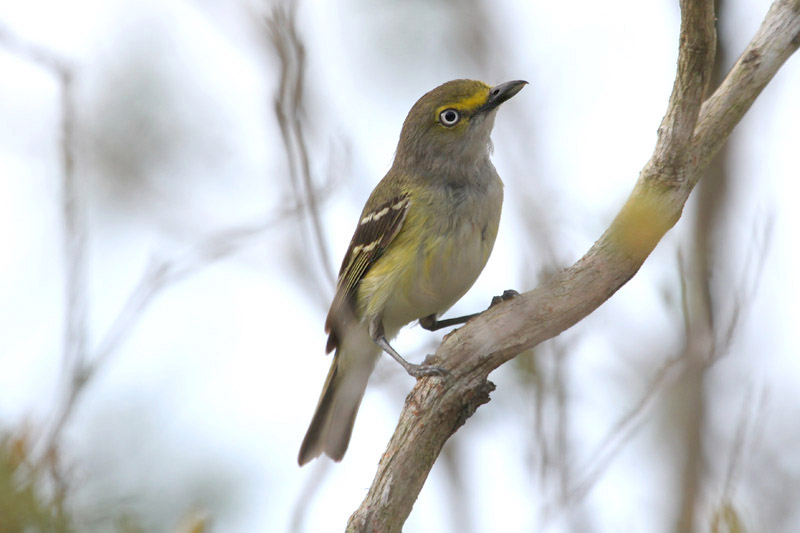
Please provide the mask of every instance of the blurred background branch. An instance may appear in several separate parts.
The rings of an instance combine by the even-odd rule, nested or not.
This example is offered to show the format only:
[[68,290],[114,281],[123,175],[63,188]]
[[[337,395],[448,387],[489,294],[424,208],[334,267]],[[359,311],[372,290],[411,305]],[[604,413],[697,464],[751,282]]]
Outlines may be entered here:
[[[87,327],[88,301],[86,297],[86,230],[76,182],[74,134],[76,114],[73,90],[74,68],[68,60],[45,48],[17,37],[6,27],[0,24],[0,45],[24,59],[45,69],[58,82],[60,102],[61,208],[63,220],[63,252],[65,260],[65,297],[63,346],[61,365],[65,375],[82,365],[87,343]],[[65,514],[64,503],[68,488],[59,463],[55,445],[48,446],[38,460],[30,461],[30,435],[25,432],[17,436],[0,433],[0,468],[2,475],[0,498],[10,498],[0,508],[0,531],[21,531],[33,527],[67,532],[69,521]],[[48,472],[50,477],[46,480],[52,487],[52,499],[41,497],[43,482],[41,472]],[[22,482],[21,489],[16,488],[18,476]],[[26,473],[19,472],[24,464]]]
[[[61,204],[65,274],[64,337],[62,359],[63,390],[46,437],[37,444],[25,429],[19,437],[0,432],[0,484],[0,533],[20,531],[35,527],[42,531],[72,531],[65,506],[70,490],[69,468],[62,463],[60,452],[62,433],[74,415],[80,399],[99,371],[110,363],[120,344],[132,331],[150,304],[164,289],[220,260],[256,244],[271,229],[315,208],[315,197],[318,193],[308,181],[305,195],[272,213],[266,221],[222,230],[200,239],[182,253],[167,259],[153,258],[116,317],[96,348],[89,348],[88,317],[87,255],[88,229],[85,219],[84,191],[75,171],[75,134],[77,114],[73,90],[75,69],[70,62],[45,48],[20,39],[0,23],[0,45],[50,72],[59,84],[61,118],[59,143],[61,156]],[[206,518],[186,520],[176,531],[201,531]],[[2,488],[17,485],[17,477],[24,483],[12,492]],[[136,519],[123,529],[137,529]],[[52,499],[46,499],[46,493],[52,494]],[[19,472],[23,465],[27,473]]]
[[286,206],[267,221],[220,231],[201,240],[188,248],[184,253],[168,259],[152,259],[139,281],[126,300],[119,314],[89,357],[76,358],[69,374],[71,378],[64,401],[60,402],[52,429],[46,441],[46,456],[51,454],[58,447],[61,433],[74,412],[77,402],[89,383],[101,369],[109,364],[121,342],[130,334],[151,302],[166,288],[207,267],[213,263],[236,253],[247,247],[257,244],[267,231],[301,213],[305,207],[300,205]]
[[297,2],[276,6],[265,21],[269,35],[280,60],[280,79],[278,92],[274,104],[275,115],[279,124],[289,167],[289,176],[296,201],[305,205],[308,218],[311,224],[311,237],[302,239],[303,243],[315,242],[318,260],[322,263],[328,286],[332,287],[336,284],[335,271],[332,265],[323,229],[317,196],[311,175],[309,150],[305,140],[304,125],[306,117],[303,103],[306,65],[305,48],[297,30],[296,21]]

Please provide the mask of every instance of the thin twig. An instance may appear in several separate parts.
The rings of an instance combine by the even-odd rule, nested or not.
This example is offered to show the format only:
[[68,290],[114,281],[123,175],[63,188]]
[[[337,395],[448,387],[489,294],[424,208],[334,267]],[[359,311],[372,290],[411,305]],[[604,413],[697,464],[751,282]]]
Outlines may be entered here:
[[750,430],[754,413],[758,411],[758,406],[753,406],[754,386],[752,383],[748,383],[745,390],[738,422],[733,440],[733,444],[731,448],[731,454],[726,471],[725,479],[723,485],[723,500],[729,501],[733,492],[735,483],[742,461],[747,442],[747,437]]
[[676,373],[676,369],[682,361],[682,356],[675,356],[666,360],[651,377],[645,387],[645,392],[617,421],[607,432],[601,443],[586,462],[586,466],[581,469],[581,474],[576,476],[577,480],[568,491],[565,500],[568,505],[573,505],[584,498],[600,478],[602,474],[622,449],[644,424],[647,420],[646,414],[659,394],[663,391],[666,384],[670,382],[671,375]]
[[291,512],[288,531],[292,533],[298,533],[304,530],[304,522],[307,515],[306,510],[317,493],[321,482],[326,478],[330,471],[331,464],[328,462],[317,461],[312,470],[312,475],[307,478],[298,494]]
[[307,207],[307,212],[312,228],[312,236],[328,282],[332,288],[336,281],[322,225],[317,197],[310,168],[310,158],[302,119],[304,115],[303,100],[305,73],[305,48],[297,32],[296,17],[296,3],[289,8],[276,7],[271,16],[266,19],[267,29],[281,63],[279,90],[274,103],[274,108],[288,160],[290,177],[295,194]]
[[716,352],[717,358],[727,354],[733,342],[737,328],[743,319],[744,315],[753,308],[746,303],[754,300],[763,278],[763,272],[771,247],[771,241],[773,232],[774,216],[768,213],[765,217],[763,225],[754,224],[752,238],[747,240],[751,245],[745,264],[739,277],[739,281],[735,284],[737,288],[732,295],[733,302],[731,315],[728,319],[728,325],[723,331],[722,339],[717,339],[718,348]]
[[[4,26],[0,25],[0,44],[21,57],[44,68],[57,80],[59,87],[60,111],[61,212],[63,224],[62,242],[65,265],[65,316],[61,362],[63,375],[71,375],[82,365],[87,352],[88,324],[88,303],[86,281],[86,251],[87,231],[80,202],[80,196],[75,170],[75,143],[74,136],[76,111],[73,90],[74,67],[67,59],[38,45],[20,39]],[[64,518],[64,501],[67,489],[66,479],[61,472],[55,445],[45,447],[39,467],[50,473],[53,484],[55,509],[60,519]],[[62,385],[68,392],[71,388],[70,379]]]
[[46,450],[54,449],[66,424],[72,416],[76,405],[90,380],[103,368],[107,366],[123,340],[131,333],[146,309],[163,289],[201,270],[214,262],[232,255],[257,241],[264,233],[302,211],[303,205],[293,205],[285,207],[266,221],[220,231],[200,240],[188,248],[185,252],[167,260],[152,260],[90,358],[85,358],[82,365],[75,367],[65,399],[60,405],[50,432],[46,440]]

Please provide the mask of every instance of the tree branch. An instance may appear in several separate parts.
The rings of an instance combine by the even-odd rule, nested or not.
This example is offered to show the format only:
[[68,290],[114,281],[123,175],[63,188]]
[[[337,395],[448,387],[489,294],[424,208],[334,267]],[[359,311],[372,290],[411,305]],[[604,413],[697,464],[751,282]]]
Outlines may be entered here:
[[[274,9],[272,15],[266,18],[267,29],[281,63],[280,85],[274,103],[274,109],[286,152],[293,189],[299,203],[306,204],[313,235],[329,286],[336,286],[336,271],[331,263],[321,221],[318,200],[311,173],[309,152],[303,127],[304,121],[304,93],[306,65],[305,47],[298,33],[296,19],[296,3],[289,7],[279,6]],[[301,179],[304,191],[300,186]]]
[[672,95],[659,131],[655,152],[640,174],[631,195],[609,228],[580,260],[538,288],[492,308],[446,337],[430,362],[450,370],[451,377],[421,379],[407,397],[402,414],[366,498],[349,520],[348,531],[400,531],[432,466],[446,441],[488,398],[495,385],[487,380],[488,374],[523,351],[561,333],[591,313],[633,277],[666,232],[678,221],[688,196],[732,130],[785,60],[800,46],[800,0],[777,0],[770,8],[756,35],[715,93],[701,106],[713,66],[715,37],[712,1],[683,0],[678,67]]

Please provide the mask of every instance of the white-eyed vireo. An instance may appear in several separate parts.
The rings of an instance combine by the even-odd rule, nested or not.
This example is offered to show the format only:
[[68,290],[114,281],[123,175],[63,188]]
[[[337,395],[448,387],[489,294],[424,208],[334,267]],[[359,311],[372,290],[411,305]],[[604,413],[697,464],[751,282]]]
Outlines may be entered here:
[[340,269],[336,293],[326,320],[327,352],[336,351],[315,412],[300,449],[298,460],[300,466],[324,453],[336,461],[341,460],[349,443],[355,419],[369,377],[382,350],[394,357],[414,378],[443,372],[439,368],[406,362],[388,343],[403,326],[417,319],[428,330],[464,322],[467,317],[440,321],[436,319],[461,298],[474,283],[487,262],[497,235],[502,206],[503,184],[490,160],[491,144],[490,136],[498,106],[518,93],[527,82],[513,81],[491,87],[480,81],[454,80],[433,89],[417,101],[405,119],[392,167],[367,200]]

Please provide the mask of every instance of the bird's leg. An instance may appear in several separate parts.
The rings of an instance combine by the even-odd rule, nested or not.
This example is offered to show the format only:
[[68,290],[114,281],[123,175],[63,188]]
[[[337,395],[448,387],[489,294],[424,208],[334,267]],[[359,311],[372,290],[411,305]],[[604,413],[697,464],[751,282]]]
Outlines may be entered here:
[[442,320],[437,320],[436,313],[419,319],[419,323],[421,327],[429,331],[435,331],[446,327],[463,324],[469,320],[481,314],[482,313],[476,313],[459,317]]
[[385,337],[382,324],[378,318],[370,324],[369,331],[373,341],[404,368],[409,375],[417,379],[428,376],[445,376],[450,373],[444,368],[424,364],[414,364],[407,361],[390,345]]
[[[434,314],[419,319],[420,326],[425,329],[431,331],[435,331],[442,328],[455,325],[463,324],[482,313],[475,313],[468,315],[442,320],[437,320],[436,315]],[[502,295],[493,297],[489,307],[492,307],[504,301],[510,300],[519,295],[518,291],[512,290],[506,290]]]

